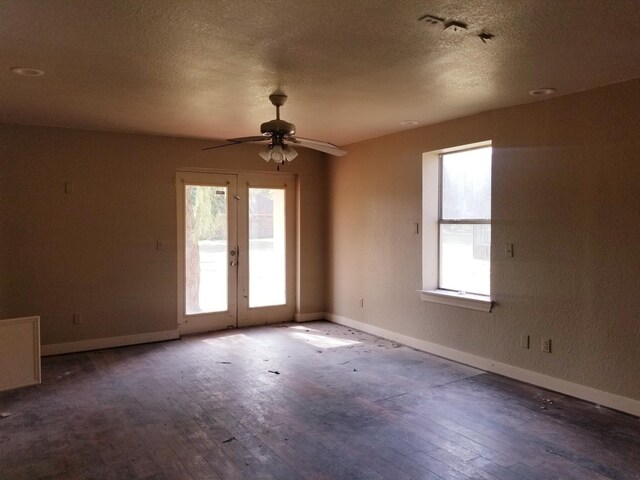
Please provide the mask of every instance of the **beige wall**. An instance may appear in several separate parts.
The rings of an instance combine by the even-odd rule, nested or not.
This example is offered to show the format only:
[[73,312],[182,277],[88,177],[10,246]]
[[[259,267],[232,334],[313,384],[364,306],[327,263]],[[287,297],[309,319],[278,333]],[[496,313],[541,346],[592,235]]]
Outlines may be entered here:
[[[275,164],[267,164],[256,154],[258,146],[237,146],[206,152],[200,150],[211,142],[182,139],[0,124],[0,318],[41,315],[42,344],[50,344],[176,329],[177,314],[177,279],[175,172],[180,167],[275,171]],[[325,298],[324,285],[326,177],[326,160],[323,154],[301,149],[300,155],[285,171],[299,174],[301,227],[300,232],[300,284],[299,313],[323,312]],[[83,325],[72,324],[73,312],[83,313]],[[65,181],[73,182],[74,194],[65,195]],[[165,241],[165,250],[156,250],[156,239]]]
[[[350,145],[346,157],[331,160],[329,176],[330,214],[328,312],[336,315],[501,362],[631,398],[640,399],[640,133],[640,79],[590,91],[469,117]],[[413,224],[421,219],[421,177],[422,153],[487,140],[493,140],[493,213],[491,289],[496,305],[490,314],[421,301],[416,291],[421,288],[421,237],[413,233]],[[544,354],[539,350],[542,335],[553,339],[553,354]],[[532,335],[532,349],[522,349],[518,342],[522,333]],[[514,244],[515,256],[507,259],[503,253],[506,242]],[[365,298],[365,308],[359,308],[358,298]]]

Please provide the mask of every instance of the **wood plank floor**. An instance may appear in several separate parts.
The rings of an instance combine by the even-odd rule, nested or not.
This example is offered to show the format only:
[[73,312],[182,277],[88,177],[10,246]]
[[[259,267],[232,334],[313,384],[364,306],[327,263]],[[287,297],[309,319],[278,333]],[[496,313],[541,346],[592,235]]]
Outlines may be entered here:
[[591,480],[640,478],[640,419],[457,364],[325,321],[230,331],[186,338],[177,341],[44,358],[43,385],[0,393],[0,411],[11,415],[0,420],[0,479],[292,479],[432,479],[535,480],[548,479]]

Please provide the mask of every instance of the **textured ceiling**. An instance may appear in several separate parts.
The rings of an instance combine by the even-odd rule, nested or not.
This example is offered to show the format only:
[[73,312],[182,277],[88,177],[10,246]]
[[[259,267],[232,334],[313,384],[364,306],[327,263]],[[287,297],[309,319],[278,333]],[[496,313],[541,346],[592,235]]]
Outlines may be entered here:
[[[325,140],[341,145],[410,128],[399,125],[402,120],[415,120],[424,125],[500,107],[536,101],[527,91],[548,86],[557,88],[560,95],[640,76],[640,0],[489,0],[449,1],[373,0],[273,1],[237,0],[205,1],[177,0],[0,0],[0,121],[19,123],[217,139],[258,134],[260,123],[275,117],[267,96],[278,87],[290,96],[282,112],[283,118],[296,124],[299,136]],[[468,32],[455,32],[417,20],[425,14],[467,22]],[[20,77],[10,72],[10,67],[32,67],[46,71],[43,77]],[[484,44],[476,35],[484,31],[496,36]]]

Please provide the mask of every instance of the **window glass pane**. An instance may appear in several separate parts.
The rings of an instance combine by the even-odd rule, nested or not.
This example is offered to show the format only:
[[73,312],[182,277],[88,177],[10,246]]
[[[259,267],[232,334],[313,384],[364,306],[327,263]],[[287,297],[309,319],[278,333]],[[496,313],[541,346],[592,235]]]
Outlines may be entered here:
[[282,305],[286,303],[286,291],[285,224],[285,189],[249,188],[249,308],[276,305]]
[[452,153],[443,155],[442,164],[442,219],[491,219],[491,147],[483,148]]
[[491,228],[490,224],[440,224],[440,288],[445,289],[485,295],[490,295],[490,248]]
[[228,223],[227,218],[227,186],[209,186],[187,185],[185,189],[185,292],[186,314],[226,311],[228,307],[227,278]]

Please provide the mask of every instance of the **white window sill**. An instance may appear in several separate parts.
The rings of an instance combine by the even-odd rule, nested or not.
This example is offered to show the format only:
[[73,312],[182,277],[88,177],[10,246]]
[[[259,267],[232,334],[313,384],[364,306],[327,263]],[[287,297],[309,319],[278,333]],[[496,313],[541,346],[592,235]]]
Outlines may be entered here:
[[490,312],[493,305],[493,303],[488,297],[480,295],[468,294],[436,289],[437,290],[419,290],[422,301],[423,301],[448,305],[485,312]]

